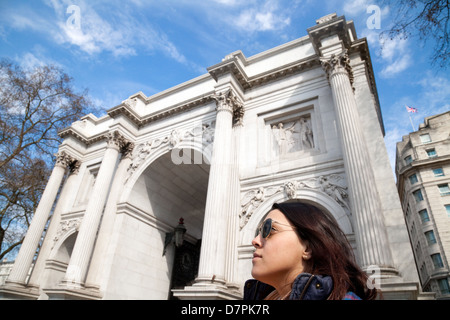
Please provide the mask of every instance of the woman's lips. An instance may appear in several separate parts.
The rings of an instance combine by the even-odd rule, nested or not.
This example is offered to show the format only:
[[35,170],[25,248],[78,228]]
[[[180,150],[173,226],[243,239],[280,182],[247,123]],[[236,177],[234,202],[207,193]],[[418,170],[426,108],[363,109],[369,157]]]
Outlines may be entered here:
[[253,256],[253,260],[258,259],[262,257],[260,254],[254,253]]

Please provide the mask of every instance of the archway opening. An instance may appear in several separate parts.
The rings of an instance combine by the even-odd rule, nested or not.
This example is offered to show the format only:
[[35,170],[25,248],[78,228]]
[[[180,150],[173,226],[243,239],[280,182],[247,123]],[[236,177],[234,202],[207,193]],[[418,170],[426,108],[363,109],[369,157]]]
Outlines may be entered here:
[[60,247],[56,247],[49,259],[46,262],[46,272],[48,273],[47,277],[43,277],[46,281],[43,287],[48,288],[54,287],[58,284],[64,279],[73,249],[74,248],[78,233],[78,230],[73,232],[68,232],[69,235],[62,239],[62,243],[56,243]]
[[[183,163],[177,164],[172,161],[171,151],[161,156],[150,164],[136,182],[130,199],[133,204],[147,212],[156,219],[156,224],[165,225],[165,232],[160,232],[159,247],[166,246],[166,235],[177,227],[179,220],[183,218],[185,229],[184,242],[181,247],[177,247],[172,243],[168,243],[163,260],[167,259],[167,268],[164,272],[160,269],[160,278],[167,278],[166,285],[167,298],[172,298],[171,289],[178,289],[188,285],[194,280],[197,274],[207,193],[210,165],[205,161],[198,163]],[[183,149],[184,152],[191,152],[191,159],[202,159],[200,152],[192,149]],[[153,255],[161,257],[163,250]]]

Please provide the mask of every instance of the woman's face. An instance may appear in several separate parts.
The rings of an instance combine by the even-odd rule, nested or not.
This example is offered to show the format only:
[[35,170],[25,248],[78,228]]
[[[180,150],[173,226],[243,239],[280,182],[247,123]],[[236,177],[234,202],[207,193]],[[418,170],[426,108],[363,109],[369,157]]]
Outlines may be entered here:
[[275,208],[267,215],[266,220],[270,218],[273,220],[271,234],[266,238],[262,238],[260,233],[253,239],[252,244],[256,249],[253,256],[252,262],[253,266],[252,271],[252,276],[258,280],[276,287],[283,285],[292,283],[300,272],[304,272],[305,263],[311,256],[305,242],[300,239],[292,225],[282,212]]

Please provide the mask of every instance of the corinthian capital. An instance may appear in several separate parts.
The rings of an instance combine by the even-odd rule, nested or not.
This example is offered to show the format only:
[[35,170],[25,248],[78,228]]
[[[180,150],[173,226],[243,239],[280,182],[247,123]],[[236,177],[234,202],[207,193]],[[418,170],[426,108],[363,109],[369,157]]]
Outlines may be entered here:
[[127,142],[127,140],[117,131],[113,131],[115,132],[109,132],[107,135],[107,141],[108,147],[115,148],[117,148],[119,151]]
[[323,68],[327,74],[328,79],[335,74],[342,72],[346,73],[349,77],[351,83],[353,86],[353,74],[352,69],[350,65],[350,60],[346,49],[339,54],[334,54],[327,58],[321,58],[321,63]]
[[234,96],[230,89],[229,91],[218,93],[220,94],[213,94],[212,97],[216,102],[216,109],[218,112],[221,111],[227,111],[231,113],[233,112],[233,100]]
[[113,131],[115,132],[109,132],[107,136],[107,143],[109,148],[115,148],[121,153],[122,153],[123,157],[127,157],[131,156],[131,154],[134,148],[134,143],[131,142],[121,135],[118,131]]
[[235,94],[233,94],[232,90],[228,90],[228,91],[217,94],[212,95],[212,98],[216,101],[217,109],[216,107],[217,112],[224,111],[230,112],[233,116],[233,125],[242,125],[242,121],[244,113],[243,103],[239,101]]
[[60,166],[64,168],[66,168],[70,166],[78,160],[69,155],[64,151],[63,151],[56,153],[56,161],[55,166]]

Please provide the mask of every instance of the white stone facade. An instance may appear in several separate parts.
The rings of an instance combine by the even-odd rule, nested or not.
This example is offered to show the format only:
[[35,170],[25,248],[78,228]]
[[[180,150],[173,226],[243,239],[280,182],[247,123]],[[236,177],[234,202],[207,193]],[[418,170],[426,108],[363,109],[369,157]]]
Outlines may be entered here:
[[[259,224],[274,202],[300,199],[317,204],[335,217],[351,242],[361,266],[371,274],[375,284],[380,286],[385,298],[417,299],[423,297],[402,211],[383,138],[384,131],[367,41],[356,37],[353,23],[333,14],[318,20],[306,36],[248,58],[240,51],[234,52],[207,70],[206,74],[150,97],[138,92],[99,118],[89,114],[60,133],[64,140],[59,149],[58,160],[43,197],[46,203],[39,207],[10,276],[1,291],[5,298],[74,299],[166,299],[172,294],[179,299],[241,299],[243,282],[250,278],[252,250],[251,241]],[[185,241],[195,246],[201,244],[195,280],[184,287],[171,285],[176,248],[169,243],[164,254],[166,234],[172,232],[182,216],[186,228]],[[69,171],[29,282],[24,281],[41,233],[65,170]],[[193,258],[183,255],[181,267],[190,267]]]
[[450,180],[450,112],[441,114],[426,118],[418,130],[403,137],[402,141],[397,143],[396,168],[398,190],[400,196],[420,278],[424,290],[436,292],[436,299],[450,299],[450,192],[449,188]]

